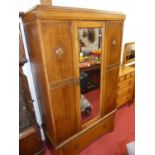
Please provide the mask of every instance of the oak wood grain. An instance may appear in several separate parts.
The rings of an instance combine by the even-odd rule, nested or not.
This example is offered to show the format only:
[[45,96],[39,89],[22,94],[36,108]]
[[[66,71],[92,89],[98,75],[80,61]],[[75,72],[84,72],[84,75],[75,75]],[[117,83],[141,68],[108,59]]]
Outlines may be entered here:
[[75,96],[76,96],[75,92],[75,88],[73,83],[54,89],[53,89],[50,91],[51,95],[51,102],[53,105],[53,109],[55,121],[56,128],[57,134],[57,139],[58,143],[59,143],[66,139],[75,133],[76,133],[77,129],[76,109],[76,105]]
[[[119,64],[120,62],[120,58],[122,42],[122,35],[123,27],[123,23],[119,21],[106,21],[106,53],[107,51],[106,56],[106,64],[107,66],[115,64]],[[117,42],[115,43],[117,44],[113,46],[113,41]]]
[[40,28],[40,23],[39,21],[35,21],[24,25],[26,34],[26,38],[29,52],[30,56],[31,66],[34,79],[37,84],[36,87],[37,92],[38,102],[41,103],[41,107],[43,111],[42,119],[44,126],[45,129],[48,130],[49,134],[52,135],[53,142],[57,143],[56,142],[56,133],[54,120],[53,113],[51,105],[46,103],[50,103],[49,92],[48,82],[46,70],[46,65],[45,67],[43,52],[44,52],[42,44]]
[[19,154],[22,155],[33,155],[38,153],[38,155],[40,154],[41,155],[41,151],[43,155],[44,150],[43,148],[43,144],[36,131],[33,127],[30,127],[30,128],[23,132],[19,135]]
[[58,19],[63,20],[73,20],[71,19],[78,20],[92,20],[96,21],[107,20],[120,20],[124,21],[125,20],[125,16],[123,13],[117,12],[108,11],[89,9],[76,8],[66,7],[60,7],[45,5],[47,6],[42,5],[38,5],[36,6],[23,15],[23,18],[24,22],[29,22],[37,19],[50,20],[54,20]]
[[85,132],[72,140],[68,144],[64,145],[63,150],[64,155],[70,155],[68,154],[78,155],[79,152],[83,149],[90,143],[95,139],[96,139],[100,136],[108,132],[109,131],[113,130],[114,122],[114,118],[112,114],[111,116],[105,119],[95,126],[86,132]]
[[[55,7],[47,5],[39,5],[22,15],[23,20],[27,37],[27,41],[29,48],[31,60],[31,64],[38,92],[38,98],[43,108],[44,128],[46,134],[54,146],[56,155],[72,155],[76,154],[99,136],[108,131],[113,129],[113,118],[114,116],[112,112],[115,111],[119,68],[120,60],[120,56],[122,40],[123,22],[125,18],[125,14],[97,10],[60,7]],[[88,28],[99,27],[102,29],[102,47],[101,70],[100,110],[99,115],[87,124],[83,125],[81,123],[80,98],[80,87],[77,81],[80,79],[79,70],[78,28],[82,28],[84,27]],[[103,118],[109,114],[109,119]],[[128,79],[133,78],[128,76]]]
[[[48,78],[50,83],[51,83],[62,80],[68,78],[73,77],[74,75],[74,65],[72,44],[71,31],[71,23],[67,21],[42,21],[41,24],[42,35],[44,47],[44,50],[47,52],[44,52],[46,60],[46,65]],[[62,55],[58,55],[56,52],[57,48],[58,50],[60,47],[63,51]]]
[[103,108],[102,114],[105,115],[109,113],[110,112],[115,109],[117,90],[118,78],[119,70],[119,66],[117,66],[117,67],[106,70],[105,81],[105,86],[104,86],[106,91],[104,93]]

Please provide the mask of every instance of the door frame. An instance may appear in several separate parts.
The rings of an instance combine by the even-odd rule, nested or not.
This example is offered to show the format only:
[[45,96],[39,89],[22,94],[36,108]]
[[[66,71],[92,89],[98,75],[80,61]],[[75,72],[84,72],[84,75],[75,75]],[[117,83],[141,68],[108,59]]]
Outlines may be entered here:
[[104,106],[103,107],[104,89],[102,86],[105,86],[105,78],[106,68],[106,64],[105,59],[106,61],[105,43],[105,30],[106,32],[105,25],[105,21],[72,21],[72,35],[73,51],[75,55],[74,56],[74,74],[75,78],[80,80],[79,68],[76,66],[79,66],[79,54],[78,37],[78,31],[76,31],[80,28],[101,28],[102,30],[102,34],[101,51],[102,51],[101,58],[101,67],[100,72],[101,70],[100,81],[101,79],[100,86],[100,109],[97,116],[92,119],[89,121],[83,124],[81,123],[81,119],[80,102],[80,84],[76,86],[76,101],[77,105],[76,106],[78,119],[77,117],[77,129],[80,130],[85,128],[89,126],[95,122],[99,119],[101,118],[103,109],[102,109]]

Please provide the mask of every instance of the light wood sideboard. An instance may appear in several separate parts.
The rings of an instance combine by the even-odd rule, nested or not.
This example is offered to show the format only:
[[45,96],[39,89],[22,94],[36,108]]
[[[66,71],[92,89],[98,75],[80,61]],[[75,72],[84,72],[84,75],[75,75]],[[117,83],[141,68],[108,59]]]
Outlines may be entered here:
[[119,107],[131,101],[133,101],[134,97],[135,90],[134,92],[135,86],[135,68],[133,67],[126,67],[122,66],[121,68],[120,66],[119,75],[119,79],[118,86],[117,95],[116,106]]

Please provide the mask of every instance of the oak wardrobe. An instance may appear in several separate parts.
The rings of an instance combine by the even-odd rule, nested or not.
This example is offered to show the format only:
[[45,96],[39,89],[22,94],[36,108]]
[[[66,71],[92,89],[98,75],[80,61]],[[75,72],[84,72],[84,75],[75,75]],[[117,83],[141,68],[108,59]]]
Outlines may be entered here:
[[46,136],[52,144],[56,155],[72,155],[77,154],[89,144],[101,135],[113,130],[114,124],[114,116],[116,109],[116,103],[117,87],[119,70],[123,28],[123,23],[125,19],[125,15],[121,13],[88,9],[57,7],[38,5],[31,10],[25,13],[22,18],[28,47],[29,51],[32,69],[38,94],[38,99],[42,108],[42,112],[43,128]]

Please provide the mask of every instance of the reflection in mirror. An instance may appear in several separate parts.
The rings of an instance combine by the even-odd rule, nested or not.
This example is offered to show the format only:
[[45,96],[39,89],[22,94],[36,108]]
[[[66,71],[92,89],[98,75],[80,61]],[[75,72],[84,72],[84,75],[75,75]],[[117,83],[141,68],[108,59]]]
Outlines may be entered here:
[[100,80],[101,52],[101,39],[102,35],[101,32],[101,28],[81,28],[83,29],[78,29],[79,43],[79,55],[80,59],[79,59],[80,83],[81,101],[80,99],[81,113],[81,118],[82,124],[87,122],[91,120],[96,117],[99,113],[100,109]]

